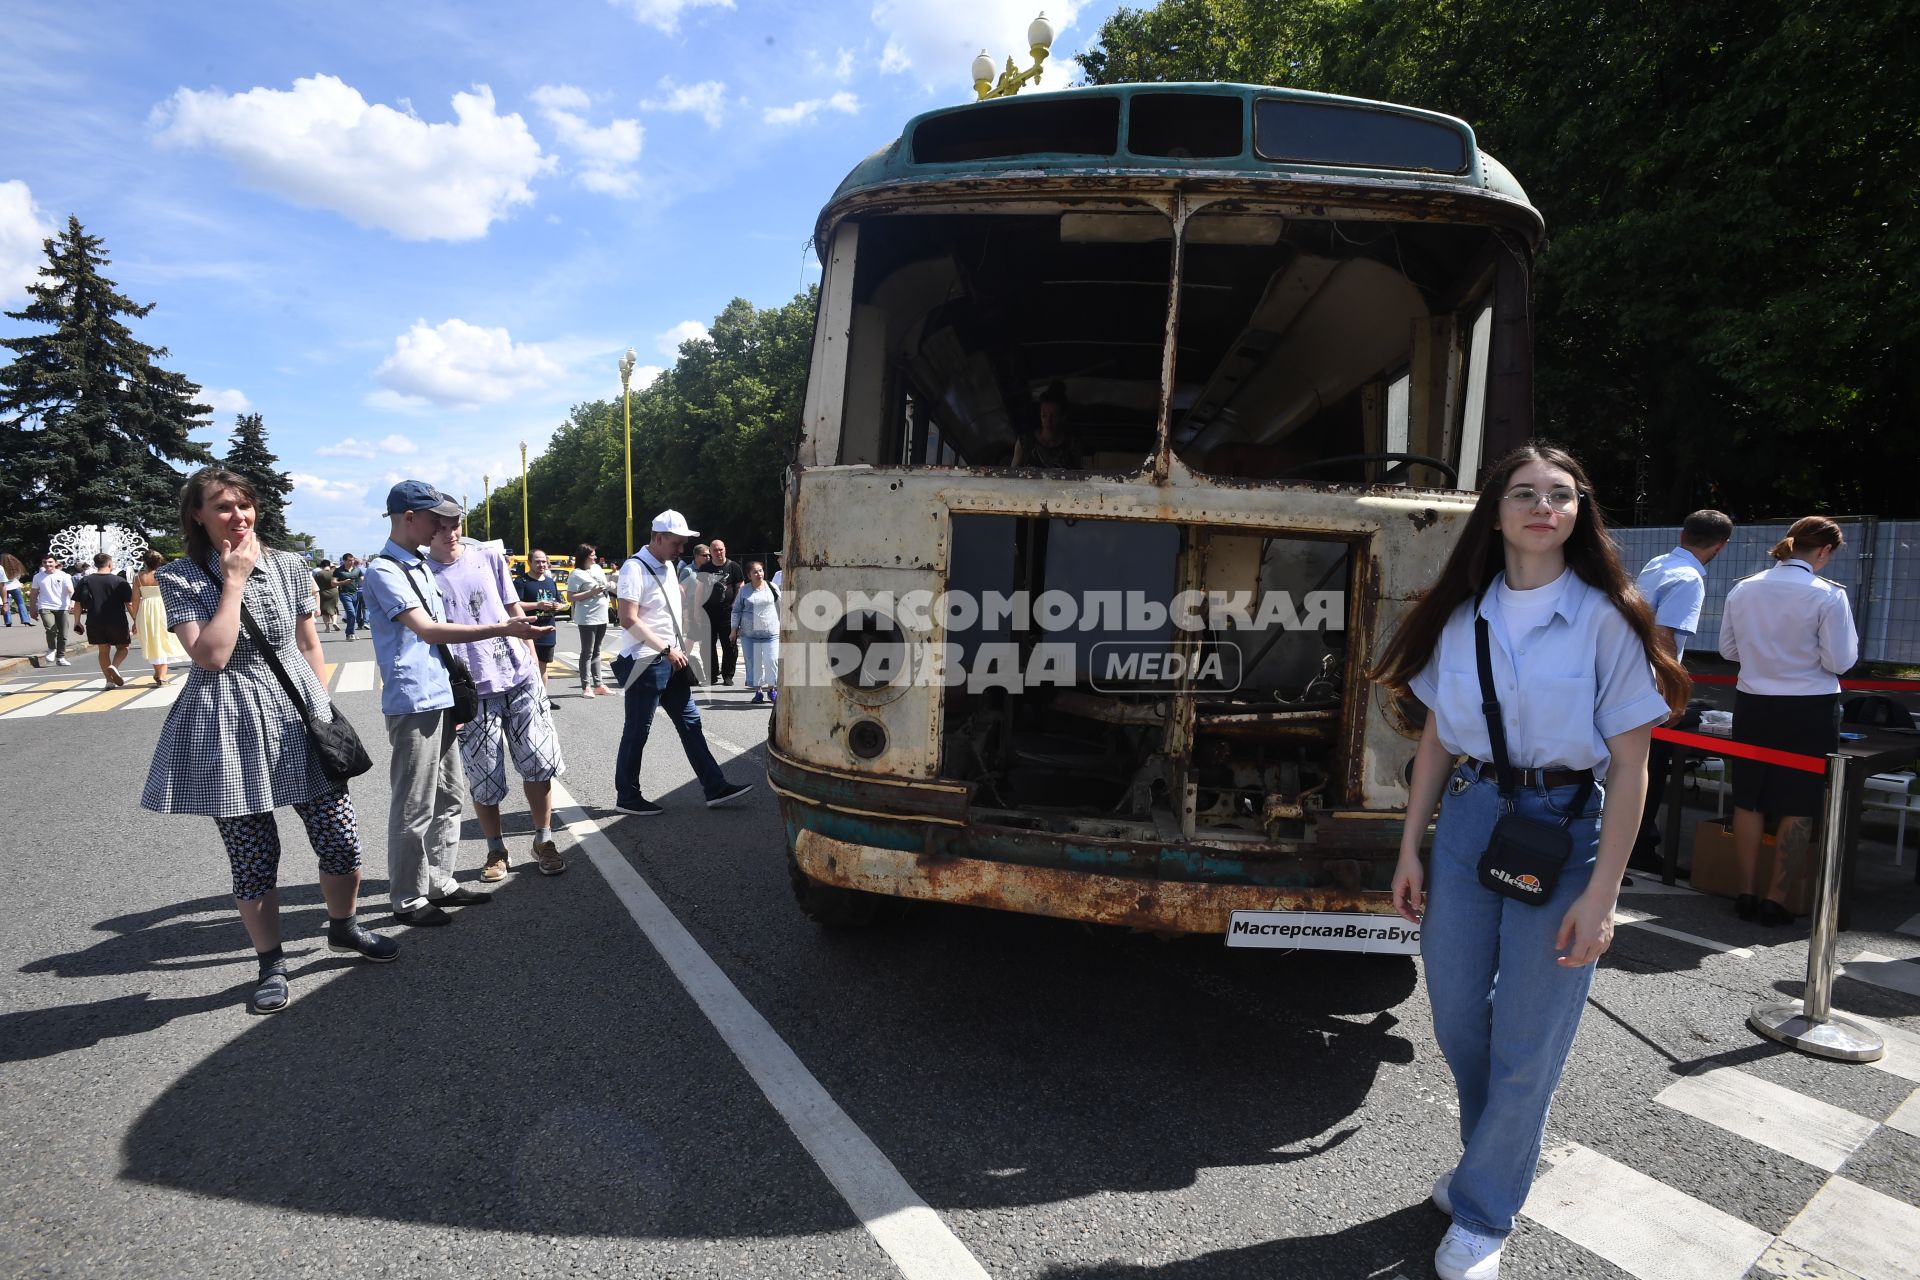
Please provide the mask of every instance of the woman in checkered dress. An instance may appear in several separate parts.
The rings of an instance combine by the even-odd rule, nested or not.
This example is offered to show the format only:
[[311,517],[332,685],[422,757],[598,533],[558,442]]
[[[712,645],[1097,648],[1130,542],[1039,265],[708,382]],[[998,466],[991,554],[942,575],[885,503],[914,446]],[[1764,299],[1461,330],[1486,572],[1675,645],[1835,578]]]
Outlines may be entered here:
[[309,570],[297,556],[263,547],[255,533],[256,495],[251,483],[234,472],[211,466],[193,475],[182,489],[180,507],[186,554],[156,573],[170,627],[194,663],[163,728],[140,803],[155,812],[204,815],[213,818],[230,858],[236,904],[259,959],[259,980],[250,1002],[256,1012],[278,1012],[290,996],[279,925],[277,807],[294,806],[320,859],[320,886],[328,908],[328,948],[383,962],[397,957],[397,945],[356,922],[360,853],[354,809],[344,787],[326,777],[309,743],[303,719],[241,622],[243,606],[315,717],[331,719]]

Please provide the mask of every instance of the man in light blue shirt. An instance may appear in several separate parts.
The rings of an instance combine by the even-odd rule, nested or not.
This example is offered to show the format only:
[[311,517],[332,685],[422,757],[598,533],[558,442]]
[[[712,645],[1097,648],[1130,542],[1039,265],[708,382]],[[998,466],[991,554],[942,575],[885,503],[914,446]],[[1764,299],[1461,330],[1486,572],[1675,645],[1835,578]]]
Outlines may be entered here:
[[[1705,568],[1729,543],[1734,524],[1726,514],[1709,508],[1692,512],[1683,522],[1680,544],[1671,551],[1651,558],[1639,573],[1636,585],[1653,610],[1656,634],[1663,634],[1672,646],[1676,657],[1682,657],[1689,639],[1697,632],[1706,594]],[[1663,870],[1657,817],[1672,759],[1672,747],[1656,738],[1649,749],[1648,782],[1641,826],[1629,863],[1629,868],[1657,873]],[[1674,724],[1682,729],[1697,726],[1697,716],[1691,710]]]
[[429,544],[442,522],[456,527],[464,514],[456,501],[421,480],[405,480],[391,488],[386,505],[392,533],[382,552],[369,562],[361,590],[366,593],[376,662],[383,681],[382,706],[392,751],[390,762],[391,801],[388,831],[391,901],[397,921],[415,925],[445,925],[453,918],[443,907],[487,903],[491,896],[455,883],[453,874],[466,787],[451,715],[453,692],[440,647],[503,636],[530,641],[552,632],[520,616],[481,625],[449,623],[436,581],[418,549]]

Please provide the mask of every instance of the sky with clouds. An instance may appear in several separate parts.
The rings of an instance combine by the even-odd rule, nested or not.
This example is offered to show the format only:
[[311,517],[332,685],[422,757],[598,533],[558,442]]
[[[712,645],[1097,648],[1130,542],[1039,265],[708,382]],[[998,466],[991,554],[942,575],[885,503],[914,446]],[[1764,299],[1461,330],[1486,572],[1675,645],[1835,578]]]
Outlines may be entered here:
[[[984,45],[1004,63],[1042,2],[1059,33],[1041,88],[1063,88],[1113,0],[868,0],[801,6],[746,0],[584,0],[551,8],[494,0],[377,5],[359,0],[202,0],[174,6],[119,0],[90,5],[9,0],[0,56],[0,306],[18,310],[49,232],[72,214],[105,242],[121,292],[158,306],[134,331],[171,352],[164,363],[202,385],[217,414],[208,442],[222,452],[236,412],[259,411],[295,488],[288,520],[332,551],[373,548],[384,534],[378,506],[393,478],[418,475],[478,504],[483,478],[516,475],[521,440],[536,457],[574,402],[618,395],[618,355],[632,345],[646,381],[734,297],[776,307],[819,277],[808,242],[819,208],[858,159],[889,142],[913,113],[970,99],[969,63]],[[673,495],[691,514],[698,495]]]

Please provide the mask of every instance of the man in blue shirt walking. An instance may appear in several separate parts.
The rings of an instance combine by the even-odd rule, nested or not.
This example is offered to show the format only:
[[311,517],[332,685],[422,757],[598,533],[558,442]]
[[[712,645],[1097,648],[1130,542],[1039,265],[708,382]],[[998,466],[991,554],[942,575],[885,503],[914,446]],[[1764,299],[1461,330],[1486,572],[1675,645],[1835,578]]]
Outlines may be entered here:
[[[1705,568],[1728,544],[1734,527],[1731,518],[1715,509],[1701,509],[1690,514],[1683,523],[1679,546],[1649,560],[1638,575],[1637,588],[1653,609],[1656,633],[1671,643],[1676,657],[1682,657],[1688,642],[1698,629],[1706,595]],[[1656,738],[1649,749],[1648,782],[1641,826],[1629,863],[1631,869],[1660,873],[1664,868],[1658,849],[1661,839],[1656,818],[1672,761],[1672,747]],[[1698,713],[1691,708],[1671,726],[1690,730],[1698,726]]]

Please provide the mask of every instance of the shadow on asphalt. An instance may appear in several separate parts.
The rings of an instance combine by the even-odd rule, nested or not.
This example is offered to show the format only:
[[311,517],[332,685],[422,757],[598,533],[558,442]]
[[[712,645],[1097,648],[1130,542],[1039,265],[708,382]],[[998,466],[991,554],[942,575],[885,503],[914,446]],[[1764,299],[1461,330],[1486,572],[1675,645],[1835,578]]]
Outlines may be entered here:
[[[1348,1141],[1382,1064],[1408,1064],[1414,1053],[1393,1012],[1415,992],[1416,968],[1407,958],[1228,950],[1217,939],[1172,941],[1030,917],[926,904],[889,926],[850,935],[822,932],[798,913],[786,882],[782,823],[772,804],[708,812],[691,782],[662,798],[667,818],[609,820],[608,834],[831,1093],[936,1210],[1044,1205],[1093,1194],[1190,1187],[1204,1168],[1305,1164]],[[574,873],[551,880],[519,870],[490,906],[462,909],[454,927],[400,932],[401,962],[295,985],[290,1010],[243,1031],[167,1088],[127,1133],[125,1178],[318,1213],[546,1233],[675,1238],[767,1236],[852,1228],[855,1221],[582,857]],[[1375,1222],[1317,1243],[1379,1253]],[[205,947],[232,953],[230,928]],[[1272,1245],[1280,1275],[1294,1246]]]
[[1106,1263],[1049,1268],[1039,1273],[1046,1280],[1228,1280],[1234,1278],[1378,1277],[1428,1274],[1428,1260],[1448,1222],[1436,1209],[1423,1202],[1334,1233],[1279,1239],[1243,1248],[1217,1251],[1156,1266]]

